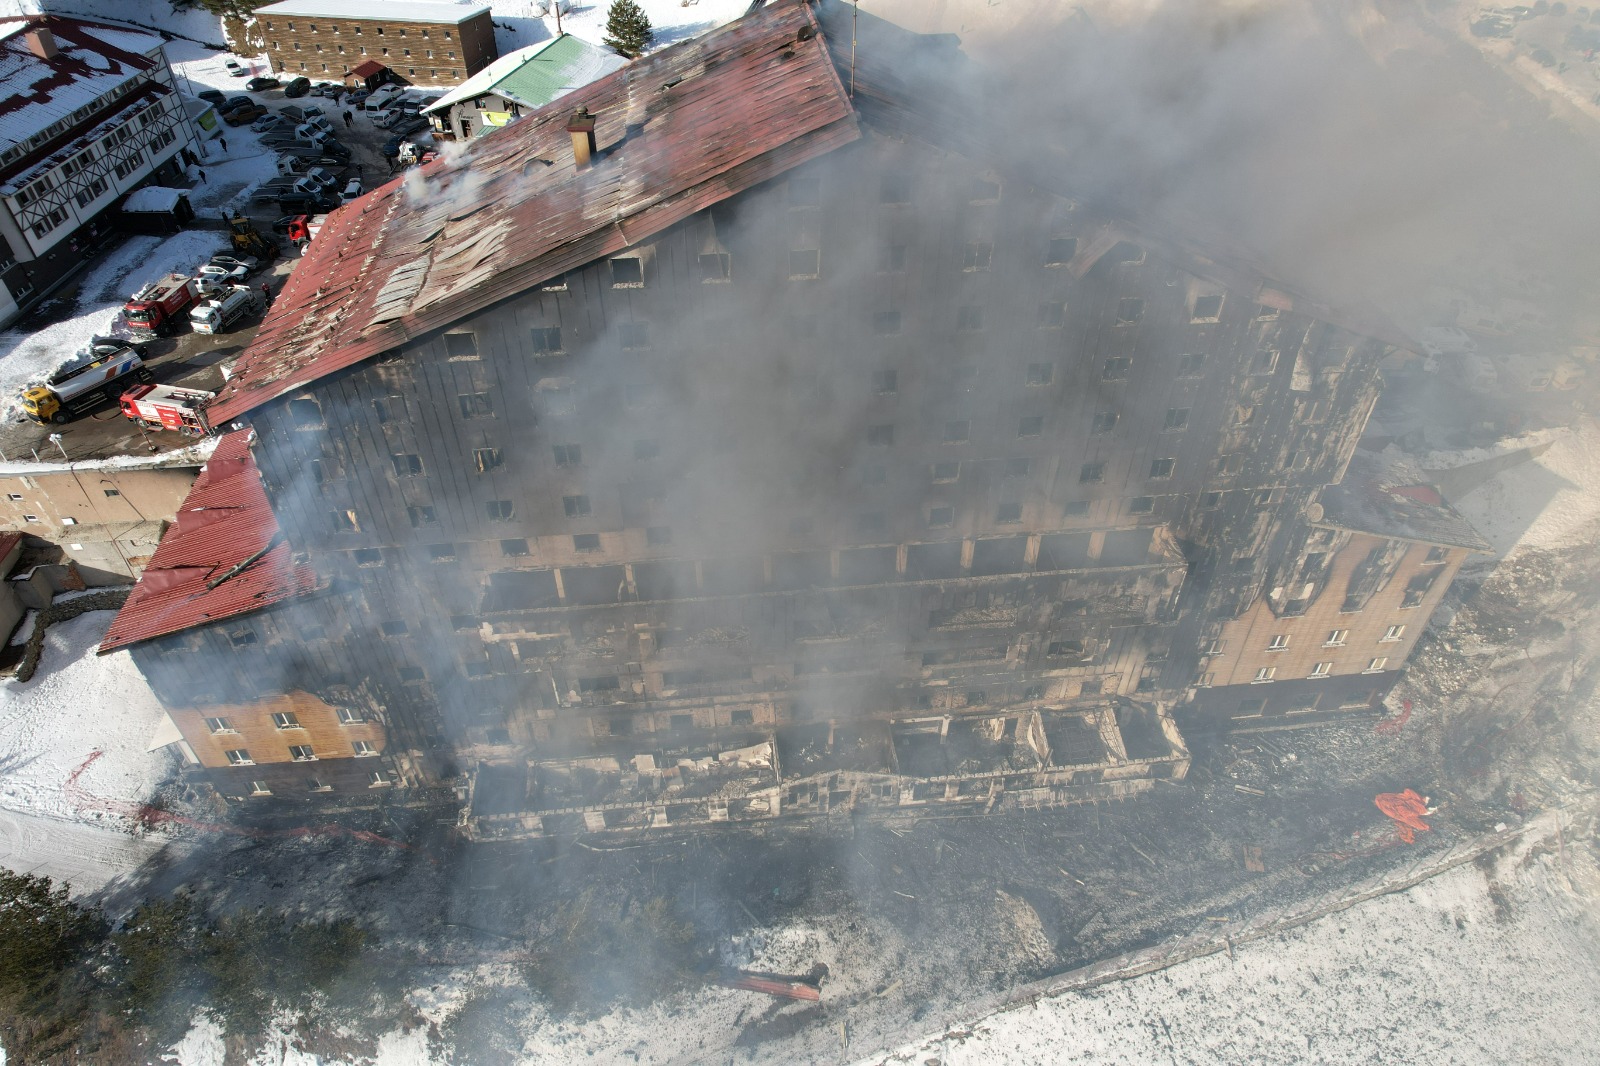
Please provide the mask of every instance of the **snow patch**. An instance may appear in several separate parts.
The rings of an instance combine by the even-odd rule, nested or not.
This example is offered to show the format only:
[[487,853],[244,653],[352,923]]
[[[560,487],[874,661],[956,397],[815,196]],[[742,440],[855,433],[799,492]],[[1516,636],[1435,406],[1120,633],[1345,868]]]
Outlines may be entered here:
[[208,1014],[202,1013],[195,1017],[188,1031],[181,1040],[162,1056],[162,1060],[180,1066],[224,1066],[226,1053],[223,1027]]
[[1495,448],[1433,453],[1420,461],[1428,469],[1447,469],[1551,440],[1550,448],[1538,458],[1505,471],[1451,502],[1502,555],[1522,548],[1557,549],[1587,542],[1600,519],[1600,429],[1592,419],[1583,419],[1567,432],[1534,434],[1507,440]]

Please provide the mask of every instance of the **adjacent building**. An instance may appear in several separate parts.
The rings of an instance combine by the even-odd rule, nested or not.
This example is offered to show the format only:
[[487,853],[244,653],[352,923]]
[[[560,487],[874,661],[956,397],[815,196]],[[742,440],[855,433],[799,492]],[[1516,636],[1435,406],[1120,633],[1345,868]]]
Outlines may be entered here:
[[450,137],[464,139],[503,126],[625,65],[627,60],[607,49],[591,44],[569,34],[564,34],[503,56],[431,105],[425,112],[432,121],[436,132]]
[[[453,781],[469,792],[463,829],[477,839],[803,817],[987,812],[1127,798],[1188,770],[1179,709],[1227,688],[1248,663],[1225,668],[1207,651],[1282,586],[1325,546],[1320,582],[1342,602],[1350,580],[1328,557],[1360,551],[1355,520],[1333,503],[1376,395],[1386,330],[1078,201],[1050,169],[1008,164],[946,90],[960,53],[837,5],[780,0],[706,36],[650,54],[332,215],[207,415],[232,431],[217,455],[251,492],[252,536],[213,536],[193,559],[161,549],[101,649],[128,648],[226,796]],[[328,764],[378,768],[333,781]]]
[[0,19],[0,327],[9,323],[46,296],[116,237],[114,210],[123,195],[143,185],[175,182],[184,176],[179,154],[196,140],[158,35],[76,18],[50,15]]
[[394,75],[416,85],[458,85],[490,64],[498,56],[489,4],[452,4],[441,0],[280,0],[254,10],[272,72],[285,77],[304,76],[314,80],[337,80],[367,61],[382,64]]

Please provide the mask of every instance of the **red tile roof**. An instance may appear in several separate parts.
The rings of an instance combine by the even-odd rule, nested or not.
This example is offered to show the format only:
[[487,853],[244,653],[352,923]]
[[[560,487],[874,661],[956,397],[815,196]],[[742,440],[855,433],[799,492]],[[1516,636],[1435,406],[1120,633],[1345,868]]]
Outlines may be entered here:
[[[100,654],[198,625],[238,616],[318,589],[317,577],[308,566],[294,561],[268,502],[250,447],[254,431],[244,430],[224,435],[200,474],[155,553],[100,646]],[[238,572],[219,580],[247,562]]]
[[387,68],[375,60],[368,59],[349,71],[350,75],[363,79],[368,78]]
[[[277,397],[465,317],[499,300],[640,242],[702,209],[862,136],[851,105],[808,4],[781,0],[718,30],[642,58],[488,136],[448,149],[443,158],[392,182],[331,215],[207,413],[217,427]],[[566,123],[579,105],[594,113],[599,154],[589,170],[576,170]]]

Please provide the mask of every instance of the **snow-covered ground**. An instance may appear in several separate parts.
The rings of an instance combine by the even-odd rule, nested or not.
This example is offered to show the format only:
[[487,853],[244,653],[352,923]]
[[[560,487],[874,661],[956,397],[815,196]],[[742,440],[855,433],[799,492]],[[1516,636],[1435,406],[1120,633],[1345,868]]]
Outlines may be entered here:
[[35,14],[47,9],[52,14],[74,15],[118,21],[146,28],[163,30],[199,41],[220,45],[223,40],[220,19],[197,5],[186,11],[174,11],[168,0],[0,0],[0,16]]
[[[0,681],[0,865],[69,881],[77,892],[92,891],[139,865],[165,842],[131,835],[133,823],[121,813],[148,799],[171,768],[166,753],[145,751],[165,714],[126,650],[103,657],[93,654],[115,613],[93,611],[49,628],[42,658],[32,681]],[[87,762],[89,766],[72,782],[73,774]]]
[[1453,1063],[1459,1066],[1600,1061],[1600,958],[1593,949],[1600,934],[1595,866],[1590,852],[1571,847],[1521,852],[1503,861],[1491,872],[1469,863],[1402,893],[1381,897],[1289,933],[1131,979],[1040,1000],[861,1061],[865,1065],[939,1062],[941,1066],[1134,1063],[1234,1064],[1245,1063]]
[[[653,47],[660,47],[693,37],[738,18],[750,8],[750,0],[639,0],[640,6],[651,23],[654,33]],[[494,0],[492,14],[496,29],[496,42],[501,55],[555,36],[556,19],[551,15],[539,15],[552,7],[554,0]],[[610,5],[609,0],[578,1],[563,7],[561,30],[591,43],[602,44]]]
[[1506,471],[1450,502],[1504,555],[1520,547],[1560,548],[1570,546],[1590,536],[1600,519],[1600,425],[1586,417],[1570,428],[1505,440],[1492,448],[1433,454],[1422,458],[1421,464],[1428,469],[1446,469],[1485,459],[1514,450],[1550,442],[1550,448],[1534,460]]

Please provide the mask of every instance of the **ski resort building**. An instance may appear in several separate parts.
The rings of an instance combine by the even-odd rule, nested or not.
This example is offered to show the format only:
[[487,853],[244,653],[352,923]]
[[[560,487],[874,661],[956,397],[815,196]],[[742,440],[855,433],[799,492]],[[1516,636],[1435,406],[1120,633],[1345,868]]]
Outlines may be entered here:
[[1375,394],[1388,331],[1075,199],[1054,168],[1012,159],[950,90],[962,67],[950,38],[920,38],[862,14],[853,51],[848,7],[778,0],[719,30],[647,56],[332,214],[207,414],[228,435],[218,457],[250,491],[251,537],[182,535],[213,506],[186,507],[175,535],[196,552],[156,556],[101,649],[129,647],[220,791],[232,797],[451,782],[467,797],[462,826],[475,839],[807,817],[996,811],[1128,798],[1188,771],[1179,709],[1234,682],[1207,653],[1325,539],[1352,538],[1328,494],[1344,481]]

